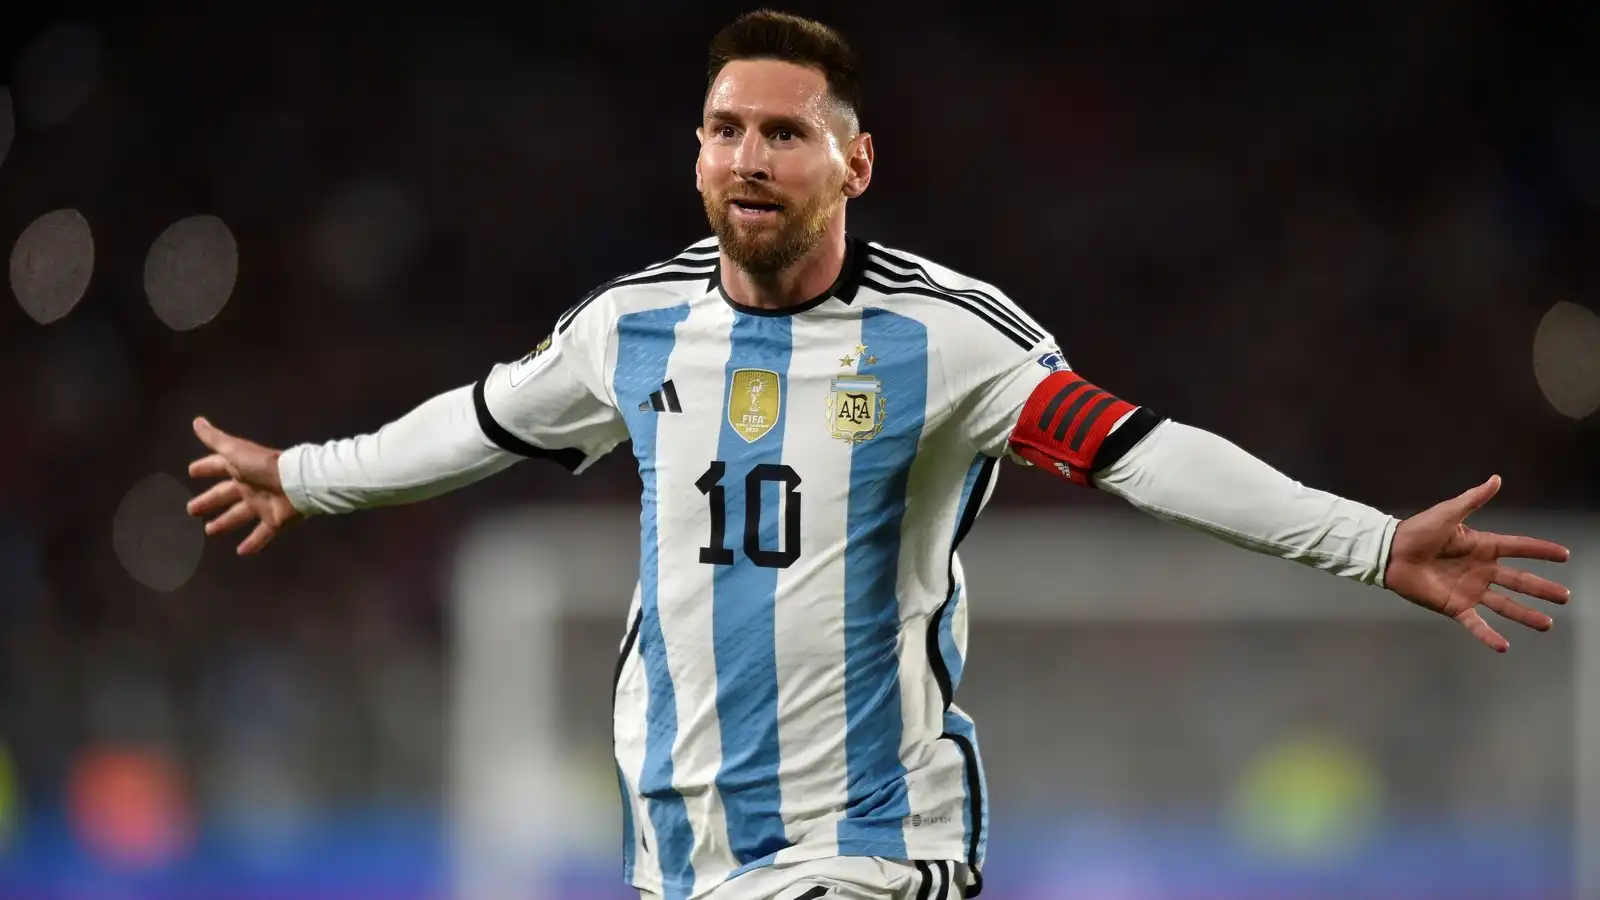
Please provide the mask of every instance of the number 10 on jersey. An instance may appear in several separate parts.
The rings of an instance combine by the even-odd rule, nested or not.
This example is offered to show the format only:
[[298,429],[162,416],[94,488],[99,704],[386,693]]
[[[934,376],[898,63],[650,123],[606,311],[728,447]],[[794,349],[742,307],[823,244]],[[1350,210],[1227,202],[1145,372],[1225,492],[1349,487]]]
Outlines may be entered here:
[[[801,482],[799,475],[788,465],[765,463],[752,466],[744,475],[745,498],[743,552],[754,565],[769,568],[787,568],[800,557],[801,496],[797,489]],[[713,462],[695,484],[698,490],[708,498],[711,532],[708,545],[699,549],[700,563],[716,565],[735,565],[735,551],[726,546],[727,501],[724,479],[727,474],[727,463],[719,460]],[[764,488],[767,483],[782,485],[783,515],[779,524],[778,549],[761,547],[761,526],[764,501]]]

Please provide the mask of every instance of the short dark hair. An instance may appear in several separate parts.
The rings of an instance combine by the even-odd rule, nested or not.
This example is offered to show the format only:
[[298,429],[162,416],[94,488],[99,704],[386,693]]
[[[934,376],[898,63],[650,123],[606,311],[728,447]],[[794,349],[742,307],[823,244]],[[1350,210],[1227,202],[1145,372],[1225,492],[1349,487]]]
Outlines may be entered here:
[[815,69],[824,75],[832,98],[850,111],[859,123],[862,104],[860,64],[855,51],[837,31],[817,21],[768,9],[745,13],[720,30],[709,45],[708,91],[724,67],[734,60],[779,60]]

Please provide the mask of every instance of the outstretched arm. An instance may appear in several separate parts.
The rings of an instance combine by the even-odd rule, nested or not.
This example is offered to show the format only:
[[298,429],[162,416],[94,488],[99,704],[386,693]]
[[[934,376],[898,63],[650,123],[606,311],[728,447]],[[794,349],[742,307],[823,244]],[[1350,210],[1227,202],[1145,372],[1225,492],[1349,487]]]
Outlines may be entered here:
[[473,405],[473,386],[464,386],[434,397],[399,419],[370,434],[318,444],[303,444],[284,451],[278,466],[285,493],[302,514],[339,514],[361,509],[404,504],[434,497],[470,484],[510,467],[520,457],[492,443],[480,426]]
[[1053,338],[1006,299],[976,292],[1016,323],[1031,326],[1031,341],[1018,341],[1004,329],[964,328],[961,340],[941,345],[946,359],[943,373],[954,401],[954,418],[975,450],[992,457],[1006,456],[1077,484],[1101,488],[1156,516],[1184,524],[1232,543],[1387,589],[1423,607],[1454,618],[1486,645],[1503,653],[1509,644],[1481,618],[1479,605],[1539,631],[1551,627],[1551,618],[1494,590],[1495,586],[1558,604],[1568,601],[1567,588],[1500,562],[1506,558],[1566,561],[1568,550],[1548,541],[1478,532],[1463,522],[1499,490],[1499,477],[1403,521],[1365,505],[1304,486],[1219,436],[1162,418],[1088,382],[1067,363]]
[[280,451],[221,431],[202,418],[195,421],[195,433],[213,453],[190,466],[191,477],[225,479],[188,504],[191,516],[215,516],[205,527],[212,536],[260,520],[237,550],[242,556],[260,551],[278,532],[311,514],[333,514],[418,501],[459,488],[504,470],[523,457],[549,457],[572,471],[579,471],[627,438],[626,428],[608,393],[597,359],[604,359],[608,319],[602,315],[573,315],[548,339],[516,362],[494,366],[483,380],[439,395],[373,433],[319,444],[304,444]]
[[208,535],[220,534],[259,519],[256,529],[237,547],[241,556],[258,552],[280,531],[309,515],[346,513],[356,510],[414,502],[451,491],[508,468],[521,457],[492,443],[477,421],[471,385],[439,395],[373,433],[317,444],[304,444],[279,451],[224,432],[202,418],[194,421],[195,434],[213,453],[191,464],[190,476],[226,478],[189,503],[190,515],[214,517],[204,526]]
[[1384,586],[1388,554],[1399,520],[1370,507],[1298,483],[1221,437],[1177,422],[1162,421],[1117,461],[1093,476],[1093,485],[1124,499],[1146,513],[1200,530],[1246,549],[1273,555],[1369,584]]
[[[1403,521],[1368,506],[1299,484],[1221,437],[1177,422],[1159,420],[1147,411],[1125,412],[1116,423],[1109,419],[1118,407],[1105,403],[1107,415],[1097,420],[1084,415],[1066,422],[1042,414],[1055,399],[1099,390],[1072,373],[1056,373],[1043,381],[1010,438],[1011,451],[1035,466],[1105,490],[1158,517],[1178,522],[1248,549],[1277,556],[1387,589],[1420,606],[1454,618],[1488,647],[1504,653],[1510,644],[1483,619],[1477,608],[1481,605],[1508,619],[1541,631],[1551,628],[1552,618],[1493,589],[1497,586],[1558,604],[1570,597],[1566,587],[1500,562],[1505,557],[1565,562],[1569,551],[1549,541],[1475,531],[1463,521],[1499,491],[1499,477]],[[1125,427],[1138,430],[1134,441],[1116,438]]]

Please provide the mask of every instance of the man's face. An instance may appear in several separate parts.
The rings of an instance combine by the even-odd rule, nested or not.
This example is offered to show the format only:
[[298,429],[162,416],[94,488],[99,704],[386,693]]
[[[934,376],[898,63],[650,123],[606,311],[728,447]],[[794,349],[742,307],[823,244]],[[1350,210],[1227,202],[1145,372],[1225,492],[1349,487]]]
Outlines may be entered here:
[[832,218],[841,213],[845,198],[859,193],[846,158],[856,148],[844,113],[831,98],[824,74],[814,69],[776,60],[741,60],[725,65],[708,93],[704,106],[696,171],[697,182],[711,226],[732,261],[753,274],[772,274],[793,264],[820,242]]

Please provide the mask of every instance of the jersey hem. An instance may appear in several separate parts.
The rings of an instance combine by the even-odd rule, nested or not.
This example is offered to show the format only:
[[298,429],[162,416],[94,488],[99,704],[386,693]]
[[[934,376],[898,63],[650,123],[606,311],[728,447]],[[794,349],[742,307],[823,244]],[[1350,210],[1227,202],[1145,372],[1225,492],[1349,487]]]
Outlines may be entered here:
[[[703,886],[674,884],[670,886],[685,893],[688,900],[699,900],[739,876],[775,865],[787,865],[833,858],[878,858],[906,862],[943,860],[969,867],[976,873],[982,865],[982,859],[975,865],[966,857],[964,845],[934,850],[912,857],[906,854],[904,843],[884,842],[861,842],[850,852],[842,852],[836,849],[820,847],[809,851],[800,846],[793,846],[779,852],[783,855],[781,861],[775,858],[762,865],[748,869],[741,868],[729,870],[719,881]],[[636,873],[632,879],[624,878],[623,883],[634,888],[664,896],[667,885],[665,879],[642,879]],[[640,863],[635,860],[635,872]]]

